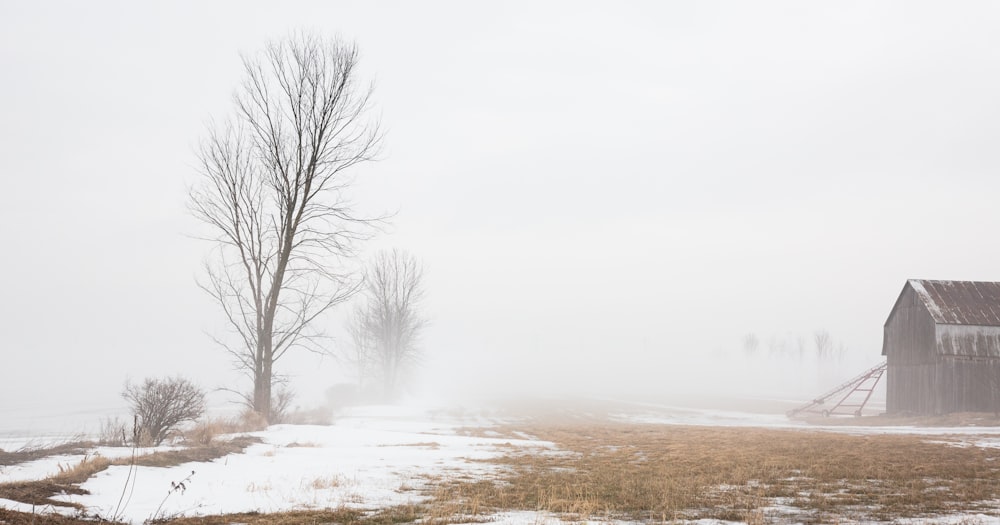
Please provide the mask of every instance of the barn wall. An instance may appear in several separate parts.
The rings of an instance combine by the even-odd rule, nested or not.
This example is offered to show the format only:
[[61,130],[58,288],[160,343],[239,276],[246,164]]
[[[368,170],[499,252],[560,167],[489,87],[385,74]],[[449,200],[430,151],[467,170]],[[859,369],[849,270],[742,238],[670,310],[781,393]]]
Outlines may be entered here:
[[1000,327],[938,324],[936,329],[937,333],[937,351],[941,356],[940,363],[943,412],[972,411],[996,411],[1000,386]]
[[952,355],[974,357],[1000,357],[1000,327],[990,326],[956,325],[940,324],[937,327],[937,352],[942,355]]
[[888,366],[886,379],[887,393],[887,412],[940,413],[944,407],[939,394],[943,374],[939,368],[934,320],[911,286],[907,283],[885,325],[883,351],[886,356]]
[[939,365],[941,381],[941,413],[965,411],[980,412],[994,412],[1000,410],[1000,359],[994,358],[959,356],[943,356]]

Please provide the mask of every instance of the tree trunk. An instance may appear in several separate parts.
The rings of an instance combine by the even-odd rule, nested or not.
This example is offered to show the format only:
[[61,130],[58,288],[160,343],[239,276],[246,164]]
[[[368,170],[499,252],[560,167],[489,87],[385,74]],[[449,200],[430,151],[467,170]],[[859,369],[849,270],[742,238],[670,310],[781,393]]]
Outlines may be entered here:
[[272,376],[273,354],[272,343],[269,330],[265,330],[261,338],[258,342],[259,349],[258,354],[260,358],[256,364],[257,370],[254,380],[253,410],[257,413],[266,421],[270,422],[271,416],[271,396]]

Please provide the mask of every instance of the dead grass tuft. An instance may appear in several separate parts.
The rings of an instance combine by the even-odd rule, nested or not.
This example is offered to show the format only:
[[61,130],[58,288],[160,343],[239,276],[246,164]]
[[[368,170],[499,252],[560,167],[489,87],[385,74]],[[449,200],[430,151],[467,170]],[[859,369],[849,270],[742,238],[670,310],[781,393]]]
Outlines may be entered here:
[[317,443],[309,442],[291,442],[286,445],[285,444],[286,448],[316,448],[321,446]]
[[0,450],[0,466],[8,466],[22,463],[57,455],[79,455],[84,454],[94,446],[93,442],[80,440],[46,447],[26,447],[16,451],[8,452]]
[[111,460],[99,455],[96,454],[92,455],[87,455],[79,462],[73,465],[58,465],[59,473],[49,479],[55,483],[64,484],[79,484],[84,482],[98,472],[102,471],[112,464]]
[[333,489],[341,486],[343,482],[342,478],[338,476],[330,476],[328,477],[320,477],[315,479],[309,484],[311,488],[316,490]]
[[49,505],[82,509],[81,505],[51,499],[54,495],[63,494],[71,494],[78,495],[87,494],[88,492],[74,485],[58,483],[51,480],[38,480],[40,481],[18,482],[0,484],[0,498],[7,499],[37,506]]
[[[94,518],[85,516],[77,517],[68,517],[53,513],[23,513],[10,510],[0,507],[0,524],[13,525],[93,525],[95,522]],[[118,522],[102,521],[105,523],[113,524]]]
[[244,428],[241,432],[252,431],[257,431],[266,429],[269,425],[268,421],[259,413],[249,409],[247,409],[240,414],[236,421]]
[[417,442],[415,443],[392,444],[388,444],[378,445],[381,447],[407,447],[426,448],[434,450],[439,449],[441,445],[436,442]]
[[267,428],[266,422],[256,412],[246,411],[236,418],[205,418],[200,420],[182,435],[186,442],[198,445],[207,445],[220,436],[258,431]]
[[333,411],[329,408],[322,407],[308,410],[297,410],[286,415],[282,418],[282,423],[301,425],[319,425],[324,426],[332,424],[333,420]]
[[[239,436],[230,440],[224,441],[215,441],[206,445],[152,453],[136,457],[136,464],[140,466],[163,467],[168,467],[190,462],[205,462],[220,458],[227,455],[241,452],[250,445],[263,442],[260,438],[252,436]],[[130,459],[117,460],[115,464],[130,464]]]

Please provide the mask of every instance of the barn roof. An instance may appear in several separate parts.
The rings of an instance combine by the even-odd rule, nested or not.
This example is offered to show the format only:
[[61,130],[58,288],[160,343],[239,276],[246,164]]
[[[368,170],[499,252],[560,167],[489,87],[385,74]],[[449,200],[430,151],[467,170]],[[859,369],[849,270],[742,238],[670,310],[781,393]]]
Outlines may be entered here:
[[946,281],[940,281],[912,279],[907,282],[921,299],[937,324],[973,325],[978,326],[1000,326],[1000,282]]

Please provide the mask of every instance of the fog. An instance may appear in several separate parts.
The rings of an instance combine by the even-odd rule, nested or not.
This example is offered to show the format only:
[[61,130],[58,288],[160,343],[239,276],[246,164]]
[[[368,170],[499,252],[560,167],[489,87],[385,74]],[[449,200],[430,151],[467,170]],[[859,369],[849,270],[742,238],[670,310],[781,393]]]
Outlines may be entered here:
[[[71,427],[80,418],[124,409],[119,393],[126,379],[182,373],[208,388],[249,386],[209,336],[225,330],[221,313],[194,283],[211,248],[185,207],[187,189],[198,180],[195,151],[211,122],[230,115],[232,93],[242,78],[240,56],[301,28],[354,41],[361,50],[362,77],[375,83],[373,103],[387,132],[382,160],[356,168],[351,197],[365,213],[395,212],[391,225],[363,251],[399,246],[421,259],[426,269],[424,361],[413,373],[409,396],[453,402],[504,396],[627,396],[650,400],[748,396],[807,399],[880,361],[882,325],[906,278],[996,280],[1000,246],[996,241],[1000,124],[1000,8],[988,2],[836,2],[519,3],[217,2],[150,5],[122,2],[0,3],[0,156],[4,186],[0,194],[3,358],[0,362],[0,431]],[[323,401],[325,389],[353,377],[343,360],[300,353],[277,362],[306,407]],[[830,333],[840,357],[818,364],[812,342],[817,330]],[[345,344],[342,309],[325,320],[340,352]],[[761,346],[750,356],[742,340],[755,333]]]

